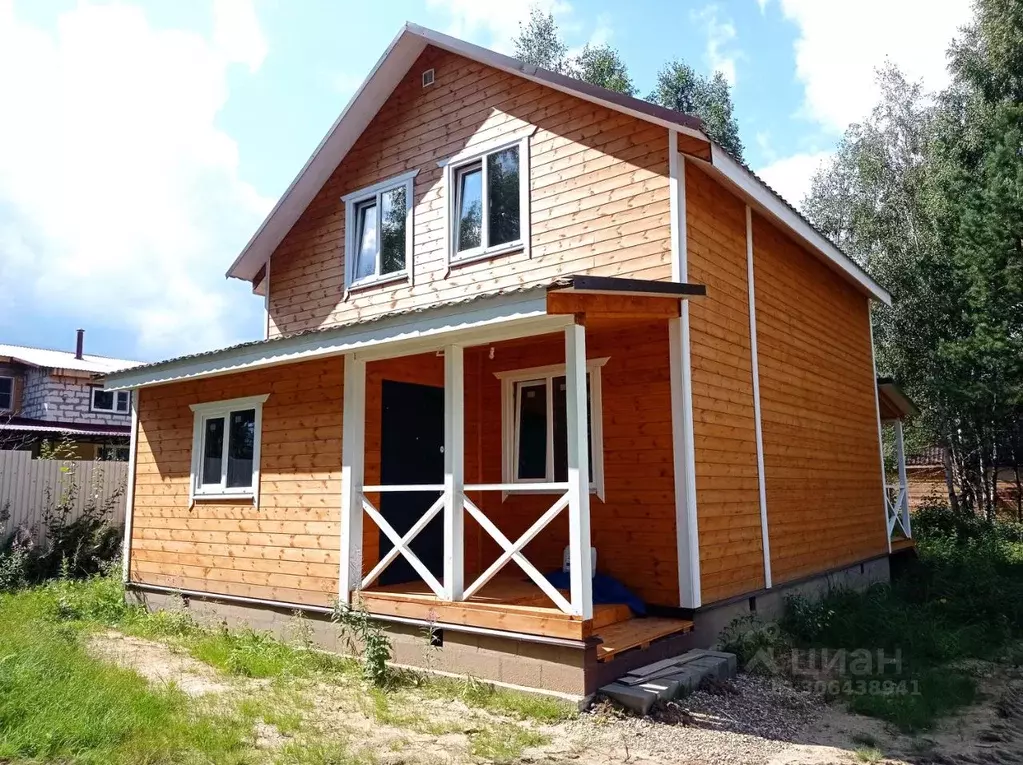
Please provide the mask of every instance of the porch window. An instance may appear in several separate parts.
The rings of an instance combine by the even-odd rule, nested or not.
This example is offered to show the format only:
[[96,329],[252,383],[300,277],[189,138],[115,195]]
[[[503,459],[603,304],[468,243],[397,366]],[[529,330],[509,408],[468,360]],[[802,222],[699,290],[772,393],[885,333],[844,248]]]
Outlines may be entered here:
[[205,497],[228,499],[256,498],[258,491],[259,459],[262,405],[269,395],[252,397],[192,406],[194,417],[191,482],[192,498]]
[[[503,399],[504,469],[503,482],[530,484],[549,482],[561,483],[568,480],[567,459],[567,399],[565,365],[554,366],[497,373],[502,382]],[[589,436],[588,464],[591,490],[603,498],[603,469],[601,391],[600,376],[602,367],[608,358],[588,360],[587,365],[587,425]]]
[[448,258],[451,263],[462,262],[527,248],[529,239],[528,222],[528,136],[521,135],[495,145],[471,149],[443,162],[448,201],[449,231]]
[[408,265],[412,252],[412,222],[413,180],[418,171],[413,171],[342,197],[346,207],[346,231],[345,264],[346,290],[366,285],[406,278],[409,271]]
[[91,411],[124,414],[130,412],[130,392],[126,391],[108,391],[97,387],[91,388]]
[[12,377],[0,377],[0,411],[9,411],[13,409],[13,402],[14,380]]

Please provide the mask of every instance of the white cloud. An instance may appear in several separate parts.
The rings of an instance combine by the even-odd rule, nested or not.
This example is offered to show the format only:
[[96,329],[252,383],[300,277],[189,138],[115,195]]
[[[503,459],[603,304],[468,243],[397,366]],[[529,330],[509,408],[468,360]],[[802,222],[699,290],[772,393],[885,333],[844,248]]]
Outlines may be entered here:
[[11,1],[0,0],[0,98],[5,116],[0,121],[0,273],[0,313],[43,321],[64,317],[86,326],[126,327],[139,338],[134,353],[150,357],[222,345],[258,333],[260,306],[241,283],[226,284],[222,273],[272,203],[238,178],[237,144],[214,124],[227,96],[226,72],[233,63],[257,68],[267,51],[254,16],[237,2],[219,7],[213,42],[192,32],[153,29],[142,11],[132,6],[80,4],[58,18],[54,32],[46,31],[16,18]]
[[720,71],[730,85],[734,86],[736,81],[736,61],[742,54],[733,48],[737,36],[735,27],[731,20],[720,20],[718,6],[712,4],[691,13],[692,20],[702,25],[707,38],[704,60],[711,71]]
[[896,2],[889,0],[779,0],[782,13],[800,29],[795,46],[797,76],[805,87],[804,116],[835,132],[843,132],[850,122],[862,119],[875,103],[878,94],[873,73],[888,58],[903,69],[911,79],[923,79],[927,89],[938,89],[947,83],[945,52],[958,28],[970,20],[970,0],[900,0]]
[[251,72],[258,71],[267,53],[267,44],[250,0],[213,0],[214,42],[231,60],[246,64]]
[[758,170],[758,174],[788,202],[798,207],[810,189],[812,179],[817,170],[832,158],[834,152],[828,151],[802,153],[776,160]]
[[513,53],[513,39],[519,34],[519,24],[528,20],[531,7],[535,5],[543,12],[551,12],[559,22],[570,13],[572,6],[564,0],[499,0],[495,2],[481,2],[477,0],[428,0],[428,7],[448,12],[451,20],[446,31],[454,36],[469,40],[507,54]]

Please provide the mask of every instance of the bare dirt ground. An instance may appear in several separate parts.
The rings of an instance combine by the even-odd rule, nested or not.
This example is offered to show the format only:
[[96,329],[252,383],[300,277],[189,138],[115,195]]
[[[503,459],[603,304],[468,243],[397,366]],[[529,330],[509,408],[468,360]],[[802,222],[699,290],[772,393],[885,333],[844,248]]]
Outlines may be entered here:
[[978,668],[981,702],[923,736],[910,737],[891,730],[880,721],[847,713],[842,707],[778,681],[744,675],[731,683],[700,691],[679,704],[664,707],[652,718],[627,717],[605,704],[568,722],[545,726],[504,717],[460,703],[426,698],[414,688],[372,695],[357,681],[332,683],[293,679],[284,688],[269,681],[226,677],[209,666],[162,643],[131,637],[112,631],[94,635],[88,647],[94,656],[133,669],[154,684],[175,683],[185,694],[207,702],[221,698],[225,703],[275,694],[284,716],[299,717],[302,723],[283,730],[271,722],[258,723],[253,731],[254,747],[273,751],[293,742],[343,741],[352,752],[383,765],[508,761],[553,765],[667,764],[820,765],[863,762],[922,765],[1023,763],[1023,678],[989,664]]

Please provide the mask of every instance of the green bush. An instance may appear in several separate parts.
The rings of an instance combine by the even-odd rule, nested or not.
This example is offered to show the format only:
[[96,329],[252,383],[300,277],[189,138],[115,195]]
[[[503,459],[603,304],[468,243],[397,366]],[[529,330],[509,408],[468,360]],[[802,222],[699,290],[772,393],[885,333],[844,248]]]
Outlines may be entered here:
[[764,621],[755,615],[751,614],[734,619],[720,634],[717,642],[720,649],[735,654],[740,667],[755,674],[769,674],[782,669],[780,662],[788,651],[790,644],[787,638],[776,624]]

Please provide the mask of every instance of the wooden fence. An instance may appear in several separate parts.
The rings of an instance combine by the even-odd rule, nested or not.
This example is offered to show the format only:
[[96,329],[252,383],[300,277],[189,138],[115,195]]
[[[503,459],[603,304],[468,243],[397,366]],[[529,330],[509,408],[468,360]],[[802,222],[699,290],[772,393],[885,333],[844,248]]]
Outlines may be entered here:
[[62,496],[69,496],[68,491],[73,484],[78,487],[74,494],[70,518],[76,518],[92,503],[103,506],[114,497],[107,520],[116,525],[124,524],[125,500],[124,492],[127,476],[127,462],[74,461],[33,459],[29,451],[0,451],[0,511],[10,514],[6,524],[0,524],[0,535],[5,536],[20,527],[34,527],[43,535],[43,518],[47,505]]

